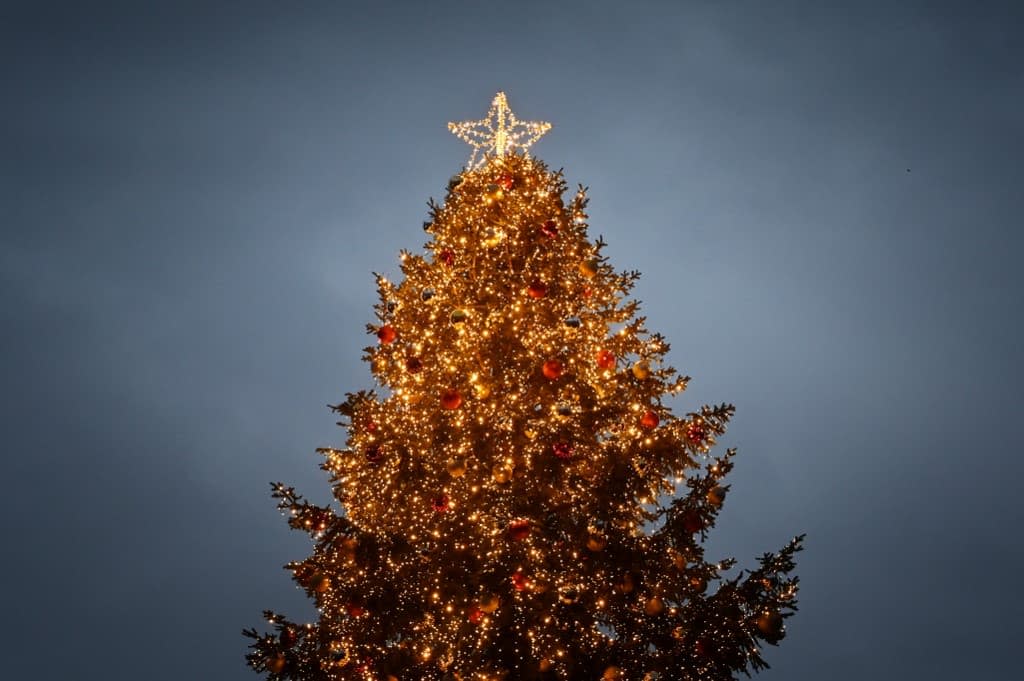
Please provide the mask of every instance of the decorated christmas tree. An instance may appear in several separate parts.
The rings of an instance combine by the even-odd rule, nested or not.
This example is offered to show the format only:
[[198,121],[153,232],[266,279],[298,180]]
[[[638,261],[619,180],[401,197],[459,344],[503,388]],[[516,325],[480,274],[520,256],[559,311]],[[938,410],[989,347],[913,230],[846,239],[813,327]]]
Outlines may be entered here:
[[527,153],[550,124],[518,121],[499,92],[486,119],[448,125],[475,148],[468,168],[450,180],[444,203],[431,202],[424,254],[401,253],[402,282],[377,276],[379,299],[369,331],[376,341],[364,353],[379,388],[351,393],[333,408],[348,434],[344,446],[320,449],[340,511],[310,503],[283,483],[271,486],[292,527],[309,533],[316,544],[310,557],[285,566],[316,603],[319,621],[304,624],[267,610],[271,632],[252,630],[248,664],[271,679],[326,680],[642,679],[719,681],[765,668],[761,647],[784,637],[784,619],[794,612],[798,578],[789,577],[802,537],[760,559],[758,568],[729,575],[734,559],[707,560],[702,544],[725,499],[734,451],[710,454],[735,409],[726,403],[675,416],[669,405],[690,380],[664,361],[669,345],[660,334],[648,332],[636,302],[627,297],[639,273],[614,271],[603,254],[604,241],[588,237],[585,188],[564,203],[564,177]]

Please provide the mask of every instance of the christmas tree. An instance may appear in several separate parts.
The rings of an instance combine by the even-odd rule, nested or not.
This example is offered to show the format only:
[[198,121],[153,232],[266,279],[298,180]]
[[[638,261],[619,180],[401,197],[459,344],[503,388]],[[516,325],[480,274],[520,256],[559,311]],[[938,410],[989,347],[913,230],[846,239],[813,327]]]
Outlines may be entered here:
[[486,119],[448,125],[475,148],[469,167],[449,181],[445,203],[431,202],[424,255],[401,252],[401,283],[379,276],[373,344],[364,354],[381,389],[356,392],[332,407],[348,434],[344,447],[320,449],[341,514],[309,502],[283,483],[271,486],[292,527],[310,533],[316,545],[311,556],[285,566],[318,606],[319,622],[302,624],[275,612],[265,611],[272,632],[244,631],[253,641],[247,663],[272,679],[462,679],[678,679],[718,681],[767,667],[760,648],[784,637],[783,620],[794,612],[798,578],[789,577],[802,537],[761,558],[758,568],[728,576],[735,560],[706,560],[702,543],[725,499],[734,453],[709,454],[735,410],[725,403],[675,417],[667,404],[690,380],[664,362],[669,346],[661,335],[647,331],[636,301],[626,298],[640,274],[614,271],[603,254],[604,241],[587,237],[586,192],[582,185],[566,205],[564,178],[527,153],[550,124],[518,121],[499,92]]

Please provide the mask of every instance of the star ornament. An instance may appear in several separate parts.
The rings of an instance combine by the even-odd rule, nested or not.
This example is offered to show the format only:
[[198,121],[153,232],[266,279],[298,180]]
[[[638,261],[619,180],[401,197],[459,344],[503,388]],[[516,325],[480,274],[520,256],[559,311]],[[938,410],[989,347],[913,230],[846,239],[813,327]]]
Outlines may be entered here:
[[[504,92],[498,92],[492,102],[487,118],[477,121],[449,122],[448,127],[451,132],[475,148],[466,169],[473,169],[484,164],[488,156],[503,156],[517,148],[527,154],[527,149],[553,126],[546,122],[527,122],[519,121],[509,108]],[[478,161],[477,156],[482,151],[482,155]]]

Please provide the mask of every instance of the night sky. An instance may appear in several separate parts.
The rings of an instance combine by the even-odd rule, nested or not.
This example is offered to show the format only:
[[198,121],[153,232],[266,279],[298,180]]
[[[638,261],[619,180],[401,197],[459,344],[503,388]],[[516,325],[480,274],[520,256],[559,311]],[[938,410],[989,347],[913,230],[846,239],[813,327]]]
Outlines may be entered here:
[[373,383],[361,354],[376,297],[372,270],[396,276],[398,249],[420,250],[427,202],[467,160],[470,148],[446,131],[446,121],[481,118],[498,89],[521,118],[554,123],[534,154],[590,188],[591,236],[604,235],[613,266],[645,273],[636,290],[650,329],[668,337],[671,363],[694,378],[676,413],[707,403],[733,402],[739,411],[721,445],[739,447],[732,489],[710,543],[709,558],[736,556],[742,568],[805,531],[800,606],[780,649],[768,648],[764,681],[1020,680],[1022,473],[1022,213],[1024,209],[1024,10],[1017,2],[491,2],[335,2],[6,2],[0,10],[0,361],[2,368],[3,595],[2,678],[239,681],[258,678],[244,667],[242,627],[262,627],[264,607],[307,620],[313,609],[280,566],[310,553],[306,536],[288,530],[269,496],[269,481],[283,480],[322,504],[330,499],[315,447],[343,443],[326,404]]

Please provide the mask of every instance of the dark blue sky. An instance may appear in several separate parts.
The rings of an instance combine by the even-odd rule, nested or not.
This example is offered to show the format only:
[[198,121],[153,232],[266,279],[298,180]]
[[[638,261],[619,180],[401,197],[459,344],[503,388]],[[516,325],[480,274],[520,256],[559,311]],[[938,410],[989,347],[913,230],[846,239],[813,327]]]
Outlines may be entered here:
[[446,121],[482,117],[494,92],[503,88],[520,117],[554,122],[535,154],[591,189],[591,231],[605,236],[613,265],[645,272],[637,291],[650,327],[669,338],[672,364],[695,378],[679,408],[729,400],[739,412],[723,445],[740,447],[732,490],[712,541],[712,555],[736,555],[742,566],[804,531],[801,609],[762,680],[1019,679],[1023,502],[1015,485],[1021,480],[1022,240],[1024,125],[1024,10],[1013,2],[717,2],[544,3],[5,2],[0,10],[0,289],[4,489],[4,678],[248,680],[240,634],[267,606],[302,616],[310,610],[279,565],[308,554],[308,542],[285,527],[267,494],[269,480],[285,480],[322,502],[329,492],[313,449],[342,439],[325,404],[371,382],[360,355],[375,296],[371,270],[395,274],[399,248],[419,249],[426,202],[468,158],[469,148],[445,130]]

